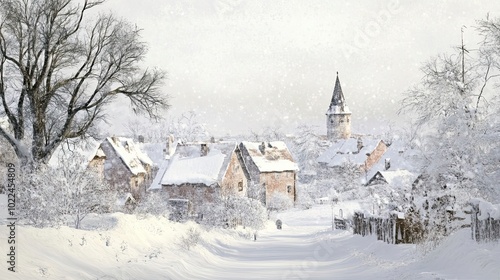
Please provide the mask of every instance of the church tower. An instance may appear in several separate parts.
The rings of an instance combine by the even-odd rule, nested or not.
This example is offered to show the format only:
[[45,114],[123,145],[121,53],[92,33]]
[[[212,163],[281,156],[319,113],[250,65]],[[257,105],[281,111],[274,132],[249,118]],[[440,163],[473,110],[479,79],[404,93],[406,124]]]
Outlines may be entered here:
[[332,98],[327,113],[326,111],[327,119],[327,138],[332,141],[340,139],[346,139],[350,138],[351,132],[351,113],[348,107],[345,102],[345,100],[340,83],[337,71],[337,75],[334,89]]

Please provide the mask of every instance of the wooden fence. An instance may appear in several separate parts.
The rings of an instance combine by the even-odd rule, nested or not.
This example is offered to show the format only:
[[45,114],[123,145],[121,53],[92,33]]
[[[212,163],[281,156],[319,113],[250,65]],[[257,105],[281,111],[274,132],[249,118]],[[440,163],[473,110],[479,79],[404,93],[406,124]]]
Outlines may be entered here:
[[410,243],[414,243],[421,238],[422,232],[420,226],[412,223],[408,220],[399,218],[396,214],[392,214],[388,218],[374,217],[367,217],[362,213],[356,212],[353,217],[353,230],[354,234],[358,234],[363,236],[370,235],[376,235],[377,239],[391,244]]
[[478,217],[482,214],[481,213],[478,204],[471,204],[472,208],[471,215],[471,227],[472,239],[479,242],[484,241],[489,241],[500,240],[500,220],[496,220],[491,217],[489,213],[485,213],[486,218],[482,219]]

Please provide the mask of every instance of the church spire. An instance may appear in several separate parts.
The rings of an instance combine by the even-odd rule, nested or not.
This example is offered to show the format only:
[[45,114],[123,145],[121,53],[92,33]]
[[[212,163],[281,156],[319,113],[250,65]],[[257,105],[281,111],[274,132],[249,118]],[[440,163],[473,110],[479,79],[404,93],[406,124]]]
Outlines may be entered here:
[[327,113],[326,111],[327,119],[327,138],[334,141],[340,139],[348,139],[351,134],[351,126],[350,122],[351,118],[351,112],[346,104],[337,72],[337,75],[332,98]]
[[337,74],[337,75],[334,89],[330,105],[330,109],[331,108],[335,106],[339,106],[342,108],[344,108],[345,103],[345,99],[342,90],[338,75],[338,71]]

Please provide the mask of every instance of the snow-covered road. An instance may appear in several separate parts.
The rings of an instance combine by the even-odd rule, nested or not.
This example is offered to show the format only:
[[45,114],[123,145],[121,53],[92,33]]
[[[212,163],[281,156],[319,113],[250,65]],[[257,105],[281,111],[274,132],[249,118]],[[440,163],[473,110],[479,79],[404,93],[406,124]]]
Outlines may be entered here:
[[[283,229],[269,228],[259,233],[257,241],[245,240],[235,240],[227,242],[216,238],[206,245],[202,258],[195,259],[191,262],[186,264],[186,272],[191,277],[199,279],[209,279],[215,275],[220,279],[368,279],[390,279],[391,270],[406,263],[404,259],[408,257],[408,251],[415,250],[413,245],[405,245],[396,247],[379,242],[375,242],[372,238],[363,238],[359,236],[353,236],[350,232],[338,230],[331,231],[331,210],[327,206],[307,211],[292,211],[276,216],[284,222]],[[214,256],[218,257],[219,261],[214,261]],[[195,269],[202,266],[204,269]]]

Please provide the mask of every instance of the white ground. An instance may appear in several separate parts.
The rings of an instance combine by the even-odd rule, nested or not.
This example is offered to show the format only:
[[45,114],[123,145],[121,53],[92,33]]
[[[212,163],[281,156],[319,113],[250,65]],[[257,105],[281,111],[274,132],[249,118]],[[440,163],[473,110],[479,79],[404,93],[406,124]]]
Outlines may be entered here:
[[[4,225],[0,231],[1,241],[0,252],[3,257],[0,273],[0,279],[500,279],[500,245],[496,243],[490,244],[477,244],[471,240],[469,230],[462,230],[446,240],[435,250],[424,256],[412,245],[389,245],[369,237],[353,236],[351,232],[338,230],[331,231],[331,208],[327,205],[317,205],[309,210],[292,210],[274,215],[273,219],[280,218],[284,222],[283,229],[278,231],[270,221],[267,228],[258,233],[257,241],[253,241],[252,232],[242,229],[236,230],[212,230],[208,232],[193,223],[178,224],[153,217],[138,220],[135,216],[116,213],[105,217],[91,217],[86,224],[87,230],[77,230],[67,227],[56,229],[41,229],[23,226],[17,228],[17,273],[7,272],[5,260],[7,232]],[[188,250],[183,247],[182,241],[190,227],[197,228],[202,236],[197,245]],[[334,207],[335,214],[342,207],[346,215],[356,206],[355,202]]]

